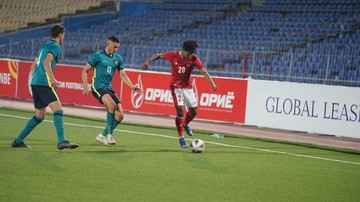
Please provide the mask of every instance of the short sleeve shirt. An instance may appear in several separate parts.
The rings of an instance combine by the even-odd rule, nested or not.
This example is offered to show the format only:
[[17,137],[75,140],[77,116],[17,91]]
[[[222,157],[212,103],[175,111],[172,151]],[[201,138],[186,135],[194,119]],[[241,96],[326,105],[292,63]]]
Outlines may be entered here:
[[171,51],[163,54],[163,58],[171,63],[171,68],[172,76],[170,86],[172,88],[192,88],[192,81],[191,74],[195,66],[200,70],[200,69],[204,68],[204,66],[201,61],[197,55],[193,54],[188,58],[186,59],[182,58],[181,53],[182,52],[175,51]]
[[61,52],[62,48],[61,47],[56,41],[52,40],[43,45],[39,51],[37,55],[37,61],[36,66],[32,80],[30,85],[39,85],[52,87],[48,76],[45,70],[44,63],[45,58],[48,54],[52,54],[54,58],[54,59],[51,63],[51,69],[53,70],[55,67],[61,56]]
[[117,70],[119,71],[124,69],[124,63],[122,57],[118,54],[114,54],[111,58],[110,56],[106,54],[105,50],[101,50],[90,56],[88,62],[93,68],[94,66],[94,73],[91,86],[95,89],[104,88],[106,87],[112,89],[111,84],[115,71]]

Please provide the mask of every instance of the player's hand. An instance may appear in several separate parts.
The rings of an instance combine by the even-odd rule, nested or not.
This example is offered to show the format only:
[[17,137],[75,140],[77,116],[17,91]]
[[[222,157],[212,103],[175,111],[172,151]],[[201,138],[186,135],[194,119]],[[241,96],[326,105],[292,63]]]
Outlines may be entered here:
[[146,61],[145,61],[141,64],[141,68],[142,70],[146,70],[148,68],[149,62],[147,59]]
[[50,80],[51,86],[55,88],[59,86],[60,86],[60,82],[55,79],[51,79],[53,80]]
[[143,94],[143,90],[136,86],[133,88],[134,91],[140,94]]
[[86,96],[90,90],[88,86],[86,86],[82,92],[82,94]]
[[217,86],[214,84],[212,84],[212,90],[215,91],[217,90]]

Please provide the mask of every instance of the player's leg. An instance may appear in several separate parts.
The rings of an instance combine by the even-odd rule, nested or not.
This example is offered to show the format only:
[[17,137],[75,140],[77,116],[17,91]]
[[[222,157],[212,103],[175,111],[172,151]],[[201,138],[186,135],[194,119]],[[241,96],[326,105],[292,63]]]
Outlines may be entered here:
[[179,137],[183,137],[183,126],[184,122],[183,115],[183,106],[175,106],[176,113],[175,122],[177,128],[178,134]]
[[[97,138],[97,141],[103,144],[115,144],[113,138],[113,130],[115,118],[115,114],[116,104],[111,95],[107,93],[108,94],[103,95],[101,99],[103,103],[107,108],[107,124],[102,134],[99,134]],[[104,138],[105,136],[106,143],[104,142]],[[109,136],[111,141],[109,143]],[[100,137],[100,142],[99,140]]]
[[179,137],[179,142],[181,147],[183,148],[187,148],[188,146],[184,137],[183,134],[184,119],[183,118],[183,106],[175,106],[175,107],[177,114],[176,118],[175,119],[176,126]]
[[107,141],[109,145],[115,145],[116,143],[114,136],[114,131],[119,124],[120,124],[124,117],[124,115],[121,103],[117,104],[117,106],[115,110],[114,117],[113,127],[112,129],[113,133],[112,134],[108,134],[107,137]]
[[184,124],[187,125],[194,119],[197,114],[198,109],[196,108],[198,107],[188,107],[188,112],[186,114]]
[[[114,120],[112,130],[113,132],[115,129],[120,123],[123,120],[124,116],[124,115],[120,99],[119,98],[113,90],[109,90],[109,94],[115,103],[116,104],[114,114]],[[107,139],[108,144],[113,145],[117,144],[114,138],[114,134],[112,133],[113,134],[108,134]]]
[[113,128],[113,130],[116,129],[117,126],[121,123],[124,118],[124,114],[123,112],[122,105],[120,104],[118,104],[117,110],[115,112],[115,118]]
[[24,139],[28,136],[35,127],[42,122],[45,116],[46,108],[47,107],[40,109],[35,109],[35,114],[27,123],[23,129],[17,137],[12,143],[11,146],[14,147],[30,148],[30,146],[29,146],[24,143]]
[[92,88],[92,95],[100,102],[98,103],[104,104],[107,108],[107,114],[106,116],[107,124],[104,129],[100,134],[96,136],[96,141],[102,144],[107,145],[108,145],[107,139],[106,137],[108,134],[109,128],[108,130],[108,125],[113,125],[109,123],[112,120],[110,119],[114,120],[114,108],[115,108],[112,103],[114,101],[112,101],[108,91],[106,88],[102,88],[96,89]]
[[193,133],[189,125],[189,124],[194,118],[197,114],[197,100],[194,93],[193,89],[184,89],[184,100],[185,106],[189,107],[188,108],[188,112],[186,114],[184,122],[184,128],[186,132],[190,137],[191,135],[192,137]]
[[184,122],[183,117],[184,114],[183,113],[184,101],[181,89],[171,89],[173,99],[176,112],[175,122],[179,138],[179,142],[181,147],[183,148],[187,148],[188,146],[183,135],[183,126]]
[[191,135],[192,137],[193,133],[189,125],[189,123],[193,120],[197,113],[197,107],[191,108],[189,106],[188,111],[186,114],[184,124],[184,128],[186,132],[190,137]]
[[74,149],[80,146],[74,143],[71,143],[67,140],[66,139],[64,133],[64,123],[63,119],[64,113],[62,109],[61,103],[56,92],[53,87],[48,89],[50,90],[44,90],[42,95],[45,103],[46,104],[50,107],[53,112],[53,120],[57,135],[58,142],[57,147],[59,150],[68,149]]
[[64,114],[61,105],[60,101],[57,100],[50,103],[49,102],[49,106],[53,112],[53,122],[56,130],[58,141],[58,143],[64,142],[65,140],[64,131],[63,120],[63,116]]
[[177,128],[178,134],[179,137],[183,137],[183,126],[184,122],[183,118],[184,114],[183,112],[184,102],[182,91],[181,89],[171,89],[174,102],[174,106],[176,111],[175,123]]
[[24,139],[28,136],[35,127],[42,122],[45,116],[46,112],[46,104],[44,104],[37,93],[38,93],[36,87],[32,87],[32,91],[34,104],[35,110],[35,114],[27,123],[23,129],[17,137],[11,144],[12,147],[29,148],[31,148],[29,146],[24,143]]
[[124,118],[124,114],[123,110],[122,105],[120,102],[119,105],[118,103],[115,111],[115,118],[113,126],[113,130],[116,129],[117,126],[121,123]]

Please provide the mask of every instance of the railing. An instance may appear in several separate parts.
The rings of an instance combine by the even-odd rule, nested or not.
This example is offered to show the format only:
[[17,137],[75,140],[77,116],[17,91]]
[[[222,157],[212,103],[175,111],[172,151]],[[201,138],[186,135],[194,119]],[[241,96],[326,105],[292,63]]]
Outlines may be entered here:
[[[228,51],[204,49],[199,49],[197,53],[210,74],[216,76],[243,78],[250,77],[256,79],[300,82],[305,83],[313,83],[360,87],[360,57],[356,53],[360,53],[360,49],[359,45],[348,45],[345,47],[353,52],[346,51],[342,54],[332,54],[324,55],[319,49],[336,49],[337,45],[323,45],[309,48],[299,47],[299,51],[294,49],[290,50],[285,49],[280,51]],[[67,64],[84,65],[91,54],[104,48],[105,42],[83,43],[75,41],[66,41],[65,39],[61,62]],[[127,46],[125,45],[120,47],[118,53],[123,56],[127,68],[140,69],[140,64],[147,58],[154,54],[172,50],[180,50],[181,47],[159,47]],[[15,40],[6,47],[0,47],[0,57],[32,61],[40,47],[47,39],[39,39],[24,43]],[[170,72],[170,66],[168,62],[164,60],[158,60],[151,63],[150,69],[156,71]]]
[[[355,86],[360,87],[360,59],[358,56],[346,55],[334,55],[300,54],[288,52],[277,53],[271,52],[263,52],[255,51],[247,52],[243,51],[235,52],[199,49],[197,53],[211,75],[229,77],[263,79],[268,80],[289,81],[307,83],[315,83],[332,85]],[[156,48],[133,47],[130,56],[130,68],[138,68],[142,61],[154,54],[160,51]],[[150,69],[158,71],[164,71],[169,72],[170,66],[166,61],[157,60],[152,63]],[[137,58],[137,55],[143,57]]]

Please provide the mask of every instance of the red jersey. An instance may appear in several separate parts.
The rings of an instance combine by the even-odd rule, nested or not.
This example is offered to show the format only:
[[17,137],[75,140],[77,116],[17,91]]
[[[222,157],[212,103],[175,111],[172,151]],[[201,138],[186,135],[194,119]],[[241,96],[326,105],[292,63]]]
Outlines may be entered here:
[[192,83],[191,74],[195,65],[199,70],[203,68],[204,68],[204,66],[201,61],[197,55],[193,54],[187,59],[182,58],[181,54],[181,50],[180,52],[175,51],[171,51],[163,54],[163,58],[166,60],[170,61],[172,70],[172,76],[170,86],[172,88],[192,88]]

